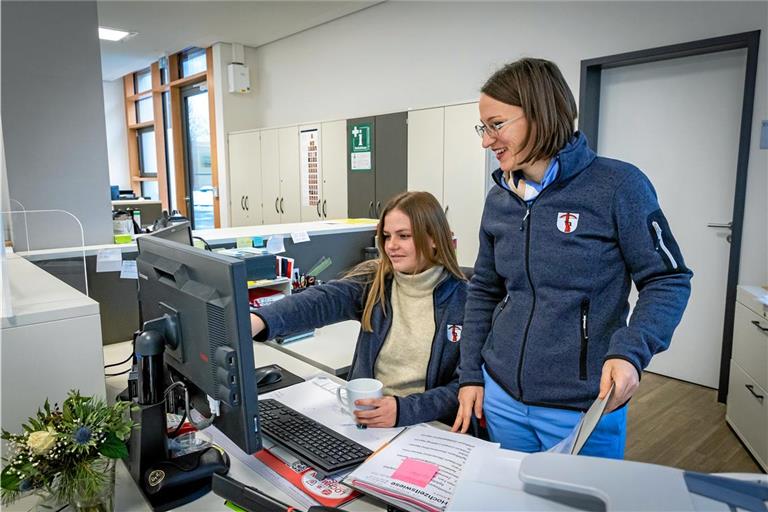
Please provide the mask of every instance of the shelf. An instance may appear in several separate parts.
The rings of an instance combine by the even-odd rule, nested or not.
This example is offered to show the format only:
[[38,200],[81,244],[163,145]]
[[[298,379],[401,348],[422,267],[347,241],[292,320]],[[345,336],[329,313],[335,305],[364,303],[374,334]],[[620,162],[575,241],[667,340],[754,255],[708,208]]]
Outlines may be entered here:
[[289,278],[281,277],[279,278],[267,280],[249,281],[248,288],[251,289],[266,287],[273,287],[286,284],[290,285],[291,281]]

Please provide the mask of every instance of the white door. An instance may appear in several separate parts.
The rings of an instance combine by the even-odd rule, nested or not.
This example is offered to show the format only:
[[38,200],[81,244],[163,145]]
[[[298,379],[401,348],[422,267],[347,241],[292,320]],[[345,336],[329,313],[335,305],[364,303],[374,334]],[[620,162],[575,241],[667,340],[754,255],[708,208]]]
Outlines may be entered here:
[[260,155],[259,132],[248,132],[228,135],[229,153],[230,209],[232,226],[243,226],[261,223],[261,202],[258,190],[260,182]]
[[279,128],[280,174],[280,210],[282,223],[301,222],[300,202],[301,198],[300,189],[299,139],[298,126]]
[[322,187],[321,191],[322,201],[321,210],[324,219],[342,219],[348,217],[347,196],[346,140],[346,120],[322,123],[321,130]]
[[277,129],[261,130],[261,159],[262,187],[261,194],[263,206],[263,218],[264,224],[281,224],[280,205],[280,164],[279,135]]
[[477,122],[479,115],[477,102],[467,104],[445,107],[444,138],[444,193],[443,204],[447,211],[448,220],[457,240],[457,257],[460,265],[470,267],[474,265],[479,247],[479,232],[485,193],[486,150],[482,148],[481,141],[474,130],[474,126]]
[[[647,370],[717,389],[718,385],[729,253],[728,230],[708,228],[707,223],[729,223],[732,218],[739,131],[743,94],[746,54],[744,50],[726,52],[612,69],[602,72],[598,154],[631,162],[645,172],[655,187],[662,209],[679,244],[687,266],[693,270],[692,295],[682,321],[674,336],[669,350],[655,357]],[[633,291],[632,304],[637,296]]]
[[408,167],[407,186],[408,191],[427,191],[434,195],[444,207],[443,161],[444,155],[444,107],[437,108],[411,111],[408,114],[408,149],[407,162]]

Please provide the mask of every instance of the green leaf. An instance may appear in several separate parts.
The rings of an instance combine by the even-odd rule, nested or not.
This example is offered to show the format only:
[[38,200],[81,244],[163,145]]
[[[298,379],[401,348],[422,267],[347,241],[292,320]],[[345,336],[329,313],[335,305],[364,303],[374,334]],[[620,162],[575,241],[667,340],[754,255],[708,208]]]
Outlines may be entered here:
[[100,445],[99,452],[104,456],[115,459],[121,459],[128,456],[128,451],[125,443],[118,438],[115,434],[110,432],[101,446]]
[[6,466],[2,471],[0,478],[0,486],[2,489],[14,491],[18,490],[21,480],[19,476],[15,474],[11,474],[9,470],[11,468]]

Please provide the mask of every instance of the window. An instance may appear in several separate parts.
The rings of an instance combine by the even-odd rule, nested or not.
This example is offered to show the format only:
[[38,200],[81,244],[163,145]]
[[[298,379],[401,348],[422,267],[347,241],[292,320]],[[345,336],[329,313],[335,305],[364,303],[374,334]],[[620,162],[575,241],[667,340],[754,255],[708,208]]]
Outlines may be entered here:
[[154,115],[153,108],[153,98],[150,96],[136,101],[136,108],[137,122],[141,123],[153,120]]
[[207,70],[206,51],[200,48],[194,48],[183,51],[179,58],[180,72],[180,77],[184,78]]
[[135,90],[136,94],[147,91],[152,89],[151,69],[148,69],[135,73]]
[[148,177],[157,176],[157,164],[155,138],[154,128],[145,128],[138,130],[139,163],[140,175],[143,177]]
[[[159,200],[159,189],[157,181],[142,181],[141,184],[141,196],[148,199],[153,200]],[[141,222],[144,223],[144,221]]]
[[171,116],[170,93],[167,91],[162,93],[163,111],[163,117],[166,133],[165,139],[166,161],[167,172],[166,172],[168,192],[169,204],[168,210],[171,211],[178,208],[176,198],[176,182],[174,170],[175,169],[173,144],[174,144],[173,132]]

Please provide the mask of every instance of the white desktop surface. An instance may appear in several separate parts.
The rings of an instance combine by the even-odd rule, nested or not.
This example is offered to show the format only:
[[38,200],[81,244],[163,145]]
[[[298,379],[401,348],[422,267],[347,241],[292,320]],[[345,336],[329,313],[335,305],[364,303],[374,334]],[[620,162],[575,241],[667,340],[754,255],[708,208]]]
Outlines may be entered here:
[[280,344],[274,341],[267,341],[267,345],[301,360],[319,369],[336,376],[343,375],[349,372],[360,329],[360,322],[353,320],[349,320],[326,326],[315,330],[315,335],[284,344]]
[[[332,234],[349,233],[369,231],[374,232],[378,220],[368,218],[368,222],[350,224],[339,220],[330,220],[311,222],[265,225],[260,225],[202,230],[193,230],[193,236],[198,236],[213,244],[226,243],[234,243],[238,238],[249,237],[259,237],[282,236],[290,239],[291,233],[305,232],[311,237]],[[30,261],[58,259],[96,255],[99,250],[106,249],[120,248],[122,253],[133,253],[137,251],[137,246],[135,242],[127,244],[109,244],[36,250],[17,253]]]
[[[124,464],[117,464],[116,482],[115,510],[121,512],[151,512],[150,508],[144,499]],[[324,373],[314,367],[262,343],[254,343],[254,359],[256,367],[275,363],[304,379]],[[235,457],[230,457],[231,465],[228,475],[244,484],[252,486],[283,502],[296,506],[303,510],[301,506],[280,490],[245,466]],[[210,492],[203,497],[177,509],[181,511],[212,512],[232,512],[224,504],[224,499]],[[131,355],[131,342],[126,342],[104,346],[104,359],[106,364],[122,361]],[[362,497],[347,504],[342,507],[350,512],[375,511],[384,510],[386,507],[370,498]],[[107,395],[113,397],[125,388],[128,377],[124,376],[107,378]],[[116,372],[127,368],[127,364],[111,369]]]

